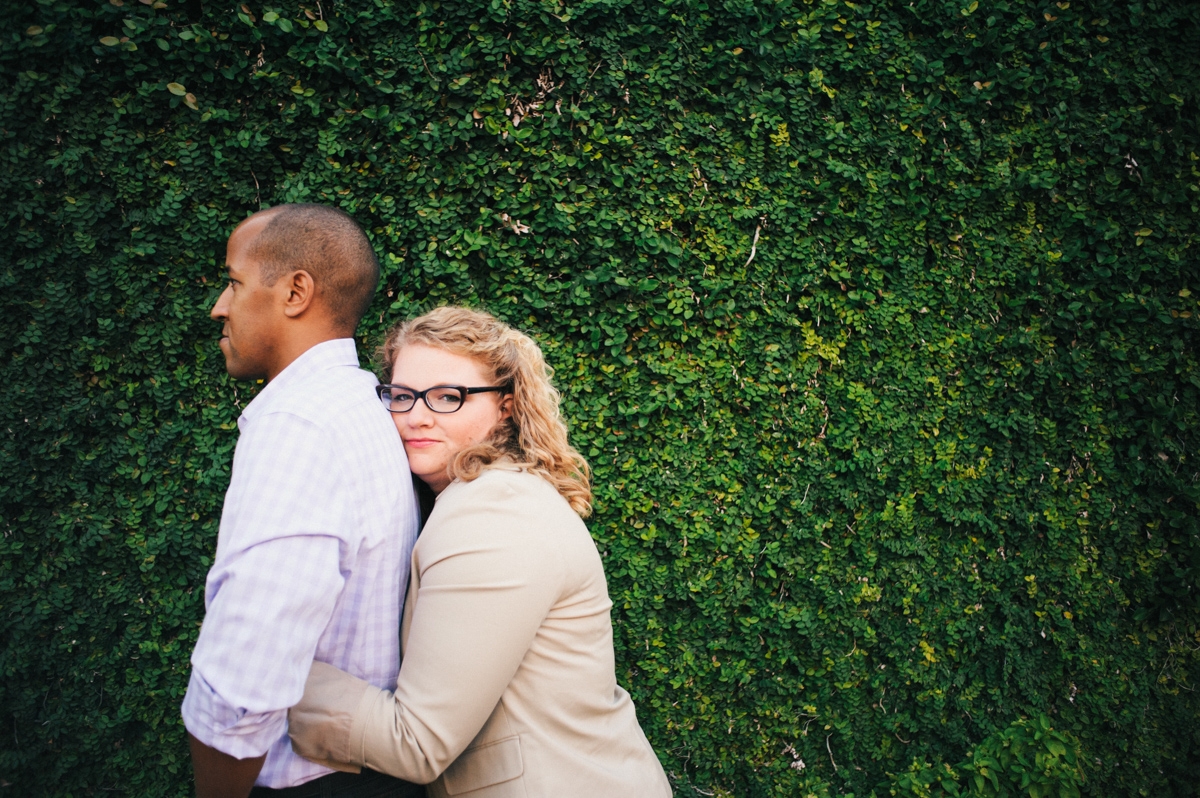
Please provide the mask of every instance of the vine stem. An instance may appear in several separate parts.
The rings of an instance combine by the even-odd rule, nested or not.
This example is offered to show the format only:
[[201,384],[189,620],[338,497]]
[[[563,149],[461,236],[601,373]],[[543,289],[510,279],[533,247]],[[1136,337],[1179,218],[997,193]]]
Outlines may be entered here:
[[756,229],[753,237],[751,251],[748,259],[743,268],[748,267],[756,255],[756,247],[761,231],[761,224],[758,225],[756,225]]

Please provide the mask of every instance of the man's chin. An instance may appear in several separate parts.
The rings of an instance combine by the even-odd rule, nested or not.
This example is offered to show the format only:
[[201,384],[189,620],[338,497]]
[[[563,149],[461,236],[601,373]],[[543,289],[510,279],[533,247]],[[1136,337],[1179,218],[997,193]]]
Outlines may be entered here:
[[264,374],[258,370],[247,367],[228,356],[226,358],[226,370],[230,377],[236,380],[259,380],[264,378]]
[[219,348],[224,358],[227,373],[232,377],[237,378],[238,365],[232,352],[228,338],[222,337],[219,341]]

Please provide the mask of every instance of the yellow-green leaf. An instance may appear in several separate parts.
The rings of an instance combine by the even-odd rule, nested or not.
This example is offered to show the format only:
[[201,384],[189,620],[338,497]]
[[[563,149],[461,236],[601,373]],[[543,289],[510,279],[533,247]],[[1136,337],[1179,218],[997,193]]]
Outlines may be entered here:
[[27,36],[36,36],[44,32],[44,29],[40,26],[34,25],[27,28],[25,32]]
[[107,46],[113,46],[117,45],[120,41],[116,37],[110,36],[105,36],[100,39],[100,44]]
[[318,20],[313,24],[319,31],[326,32],[328,31],[328,24],[323,20]]
[[172,94],[179,96],[184,96],[187,92],[186,88],[181,84],[172,82],[174,83],[168,83],[166,87]]

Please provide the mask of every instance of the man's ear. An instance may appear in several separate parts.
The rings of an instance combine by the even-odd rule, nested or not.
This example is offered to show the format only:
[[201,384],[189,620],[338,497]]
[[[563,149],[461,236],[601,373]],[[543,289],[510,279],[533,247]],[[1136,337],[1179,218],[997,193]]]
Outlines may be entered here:
[[315,282],[310,273],[304,270],[297,270],[280,281],[285,283],[284,314],[290,318],[298,318],[308,310],[315,300],[316,288]]

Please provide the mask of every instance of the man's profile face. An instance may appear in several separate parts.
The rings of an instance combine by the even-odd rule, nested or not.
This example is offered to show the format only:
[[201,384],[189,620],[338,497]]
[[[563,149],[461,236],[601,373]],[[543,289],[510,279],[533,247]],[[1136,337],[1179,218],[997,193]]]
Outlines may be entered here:
[[272,364],[278,359],[283,321],[282,299],[283,279],[268,287],[261,279],[261,267],[249,254],[250,244],[268,220],[258,215],[243,222],[228,239],[226,260],[229,282],[209,314],[214,320],[222,322],[220,347],[225,357],[227,372],[236,379],[258,379],[273,376]]

